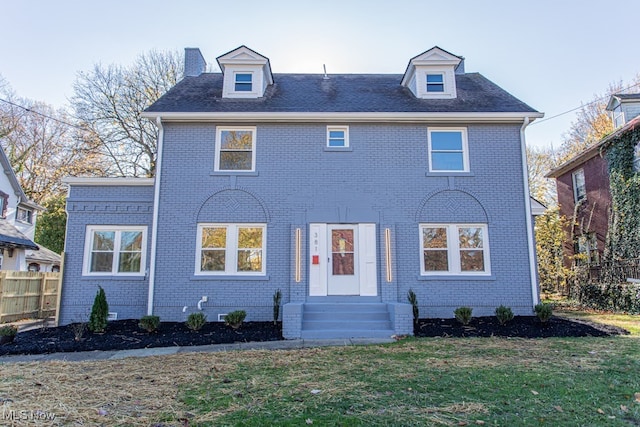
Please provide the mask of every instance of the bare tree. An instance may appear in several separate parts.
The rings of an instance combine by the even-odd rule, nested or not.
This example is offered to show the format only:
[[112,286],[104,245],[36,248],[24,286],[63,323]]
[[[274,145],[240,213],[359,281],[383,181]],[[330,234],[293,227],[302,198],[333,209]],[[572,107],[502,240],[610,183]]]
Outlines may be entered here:
[[157,130],[154,124],[147,119],[143,119],[140,114],[178,81],[182,76],[182,55],[177,52],[150,51],[139,56],[131,66],[112,65],[105,67],[99,64],[94,66],[93,70],[79,73],[74,86],[75,95],[72,99],[76,117],[94,134],[97,150],[112,161],[112,166],[106,173],[112,176],[145,176],[150,177],[155,174],[157,147]]
[[598,141],[608,134],[613,131],[613,124],[606,109],[607,104],[612,94],[623,93],[636,93],[640,92],[640,74],[633,79],[631,83],[626,85],[620,82],[610,84],[608,89],[602,94],[595,94],[592,101],[583,105],[577,114],[577,118],[571,123],[571,127],[563,136],[564,141],[557,153],[557,159],[559,164],[564,162]]
[[63,109],[55,110],[46,104],[25,99],[12,98],[12,104],[4,103],[0,112],[0,134],[4,134],[2,144],[21,185],[27,196],[39,203],[63,192],[61,180],[65,176],[88,175],[103,175],[101,157],[87,143],[86,133],[70,124],[71,119]]
[[526,146],[528,174],[529,178],[529,187],[531,196],[543,203],[548,207],[557,205],[557,195],[555,181],[544,176],[555,167],[555,160],[552,149],[548,148],[538,148]]

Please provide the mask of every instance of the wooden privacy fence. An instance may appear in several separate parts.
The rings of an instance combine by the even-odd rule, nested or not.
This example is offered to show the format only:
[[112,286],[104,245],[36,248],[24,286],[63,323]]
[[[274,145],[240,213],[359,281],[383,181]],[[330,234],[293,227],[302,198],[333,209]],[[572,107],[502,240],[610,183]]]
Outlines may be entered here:
[[27,318],[44,318],[56,315],[61,278],[61,273],[47,272],[48,273],[36,272],[6,271],[0,271],[0,322],[9,322]]

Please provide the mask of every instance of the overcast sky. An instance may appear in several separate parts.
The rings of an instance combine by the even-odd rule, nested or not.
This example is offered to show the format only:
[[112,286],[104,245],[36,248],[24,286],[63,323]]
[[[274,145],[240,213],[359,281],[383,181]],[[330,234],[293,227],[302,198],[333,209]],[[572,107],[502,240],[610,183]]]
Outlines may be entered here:
[[[94,63],[129,65],[138,54],[154,49],[179,51],[186,47],[199,47],[208,63],[214,65],[216,57],[243,44],[270,58],[273,72],[320,73],[325,63],[329,73],[403,73],[410,58],[436,45],[464,58],[467,72],[479,72],[531,106],[551,117],[590,101],[614,82],[630,82],[640,71],[640,54],[635,50],[640,0],[599,1],[591,0],[482,1],[478,0],[434,1],[318,0],[277,1],[107,0],[103,1],[71,0],[0,0],[0,19],[3,36],[0,40],[0,73],[19,96],[41,101],[60,107],[67,104],[77,72],[91,69]],[[539,146],[559,146],[575,115],[571,113],[530,125],[527,131],[528,143]]]

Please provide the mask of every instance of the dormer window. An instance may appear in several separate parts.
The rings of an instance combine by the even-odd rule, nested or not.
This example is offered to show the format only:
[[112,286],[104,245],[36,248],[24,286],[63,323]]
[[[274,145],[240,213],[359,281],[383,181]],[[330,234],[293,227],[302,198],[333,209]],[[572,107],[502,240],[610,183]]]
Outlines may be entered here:
[[406,87],[413,93],[416,98],[425,99],[455,99],[457,96],[455,76],[457,72],[464,73],[462,64],[463,58],[452,54],[437,47],[435,47],[411,59],[400,84]]
[[427,74],[426,76],[427,92],[444,92],[444,78],[443,74]]
[[19,207],[18,209],[17,207],[16,217],[17,221],[25,223],[32,224],[32,211],[30,210]]
[[250,49],[245,46],[241,46],[217,58],[217,61],[223,74],[223,80],[222,97],[226,98],[247,99],[263,97],[268,87],[274,83],[269,61],[269,59]]
[[235,73],[235,92],[252,92],[252,73]]

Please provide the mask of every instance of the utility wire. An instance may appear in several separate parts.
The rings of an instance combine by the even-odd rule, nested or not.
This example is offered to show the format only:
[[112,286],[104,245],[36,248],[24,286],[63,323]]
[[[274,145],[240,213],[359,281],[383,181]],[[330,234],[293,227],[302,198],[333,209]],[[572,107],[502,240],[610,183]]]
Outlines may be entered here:
[[[567,114],[597,103],[605,99],[610,98],[611,95],[607,95],[596,99],[590,102],[566,111],[555,115],[550,117],[545,118],[541,120],[537,120],[529,126],[533,126],[547,121]],[[635,84],[622,89],[616,92],[620,92],[628,90],[637,86],[640,86],[640,82]]]
[[64,121],[39,112],[17,104],[7,100],[0,98],[0,101],[11,105],[21,109],[27,112],[29,112],[43,117],[57,122],[64,125],[75,128],[80,130],[89,132],[89,130],[74,124],[70,123]]

